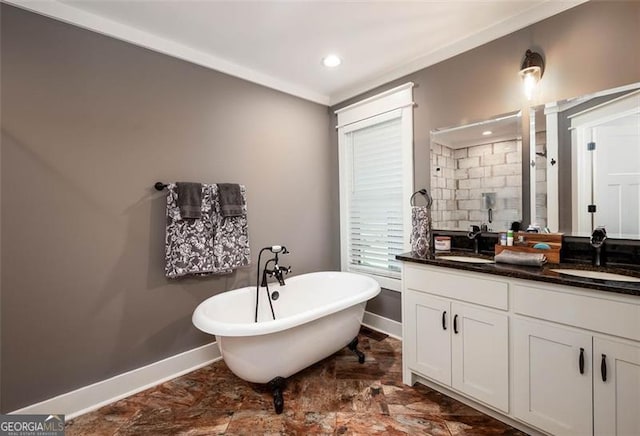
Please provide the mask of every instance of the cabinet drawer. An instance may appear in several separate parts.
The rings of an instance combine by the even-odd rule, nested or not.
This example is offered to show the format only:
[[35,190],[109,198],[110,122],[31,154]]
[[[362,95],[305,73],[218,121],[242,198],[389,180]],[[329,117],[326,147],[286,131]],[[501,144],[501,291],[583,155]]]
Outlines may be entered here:
[[516,313],[537,318],[635,340],[640,340],[640,304],[636,304],[609,299],[552,290],[542,287],[513,284],[514,296],[513,308]]
[[481,278],[475,276],[453,272],[449,269],[439,268],[426,268],[405,264],[405,288],[432,294],[504,310],[508,310],[508,283],[503,281]]

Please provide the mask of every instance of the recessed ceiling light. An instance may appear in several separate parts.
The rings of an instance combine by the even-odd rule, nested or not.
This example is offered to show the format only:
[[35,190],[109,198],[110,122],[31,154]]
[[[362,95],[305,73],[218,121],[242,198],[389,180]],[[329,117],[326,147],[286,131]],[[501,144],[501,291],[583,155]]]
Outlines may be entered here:
[[336,67],[340,65],[342,61],[341,60],[338,56],[334,54],[331,54],[326,56],[322,59],[322,63],[325,67],[332,68]]
[[493,132],[489,130],[485,130],[487,131],[483,131],[482,134],[483,136],[487,136],[492,134]]

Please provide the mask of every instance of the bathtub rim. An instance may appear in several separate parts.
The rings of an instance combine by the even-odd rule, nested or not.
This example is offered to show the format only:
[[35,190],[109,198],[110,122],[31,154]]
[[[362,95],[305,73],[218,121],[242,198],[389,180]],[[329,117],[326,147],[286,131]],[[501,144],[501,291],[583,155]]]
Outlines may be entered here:
[[287,279],[293,282],[300,278],[316,275],[332,274],[356,276],[368,285],[358,292],[325,305],[320,308],[295,314],[282,319],[259,322],[239,323],[233,323],[221,322],[213,320],[204,313],[207,303],[218,296],[230,292],[242,292],[246,289],[255,292],[255,286],[250,286],[234,289],[209,297],[198,305],[192,314],[192,322],[196,328],[206,333],[223,337],[236,337],[264,335],[281,331],[303,324],[307,323],[366,301],[380,294],[381,288],[376,280],[368,276],[356,273],[337,271],[321,271],[302,274]]

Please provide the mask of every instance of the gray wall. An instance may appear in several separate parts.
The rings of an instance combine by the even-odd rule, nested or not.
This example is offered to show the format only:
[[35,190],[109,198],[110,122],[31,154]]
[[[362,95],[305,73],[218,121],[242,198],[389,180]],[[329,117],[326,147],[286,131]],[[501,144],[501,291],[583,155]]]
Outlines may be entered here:
[[[607,2],[586,3],[477,48],[374,89],[331,108],[332,112],[361,99],[409,81],[415,82],[414,100],[417,104],[414,110],[414,136],[415,188],[428,187],[430,178],[429,131],[435,128],[458,125],[521,109],[547,102],[554,101],[640,81],[640,51],[637,46],[640,39],[640,2]],[[546,62],[546,70],[540,83],[536,100],[526,102],[518,73],[525,51],[530,48],[541,52]],[[529,216],[528,112],[523,115],[523,154],[528,157],[523,160],[523,172],[524,216]],[[382,301],[369,303],[383,316],[399,313],[399,308],[386,305],[397,300],[384,296],[391,291],[385,291],[377,298]],[[337,133],[331,139],[337,148]]]
[[337,148],[331,147],[328,108],[3,4],[1,8],[2,106],[1,190],[2,274],[2,412],[10,411],[213,341],[213,337],[199,332],[191,325],[191,313],[198,303],[216,293],[254,283],[254,267],[216,278],[193,278],[171,281],[164,278],[164,194],[151,189],[155,181],[239,182],[247,185],[250,239],[254,263],[261,246],[284,243],[292,252],[286,260],[295,273],[339,269],[339,222],[332,194],[337,193]]

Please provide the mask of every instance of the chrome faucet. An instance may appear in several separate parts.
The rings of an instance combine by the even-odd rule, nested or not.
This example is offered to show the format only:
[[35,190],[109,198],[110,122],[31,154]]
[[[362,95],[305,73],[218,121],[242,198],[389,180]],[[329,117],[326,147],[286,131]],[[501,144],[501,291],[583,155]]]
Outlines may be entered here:
[[594,266],[601,266],[601,249],[607,237],[606,231],[604,227],[597,227],[593,232],[590,238],[590,245],[595,248]]
[[481,235],[481,231],[480,227],[475,225],[471,225],[469,228],[469,232],[468,232],[467,236],[469,239],[474,241],[474,252],[475,254],[479,254],[479,236]]

